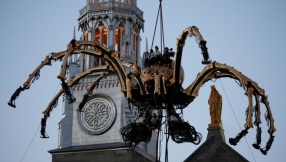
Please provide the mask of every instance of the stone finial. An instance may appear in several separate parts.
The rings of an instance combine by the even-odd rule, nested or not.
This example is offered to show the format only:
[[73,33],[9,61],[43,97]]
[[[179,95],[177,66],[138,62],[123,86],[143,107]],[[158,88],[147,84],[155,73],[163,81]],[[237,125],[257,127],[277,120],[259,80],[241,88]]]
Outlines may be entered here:
[[209,128],[218,127],[222,127],[221,115],[222,109],[222,98],[221,96],[216,89],[214,85],[211,86],[211,91],[210,96],[208,102],[208,103],[210,107],[210,111],[211,123],[209,124]]

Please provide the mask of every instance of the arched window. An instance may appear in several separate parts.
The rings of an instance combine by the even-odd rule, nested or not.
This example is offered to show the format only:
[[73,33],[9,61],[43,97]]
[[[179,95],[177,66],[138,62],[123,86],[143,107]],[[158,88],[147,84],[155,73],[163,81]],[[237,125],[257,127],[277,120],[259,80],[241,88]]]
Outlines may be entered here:
[[107,37],[108,31],[106,27],[104,26],[102,30],[102,40],[101,44],[106,47],[107,47]]
[[[108,34],[108,31],[106,27],[104,26],[102,29],[102,39],[101,44],[106,47],[107,47],[107,40],[108,36],[107,38]],[[105,65],[106,63],[105,59],[103,58],[101,58],[101,65]]]
[[88,31],[88,27],[87,24],[84,28],[84,33],[83,34],[84,40],[88,40],[89,32]]
[[87,0],[88,4],[91,3],[93,3],[93,0]]
[[121,21],[115,31],[115,39],[114,44],[115,50],[119,52],[120,56],[125,57],[130,57],[130,53],[129,55],[130,49],[129,47],[131,39],[130,29],[126,28],[125,22]]
[[134,28],[133,37],[133,48],[135,55],[135,60],[137,61],[138,56],[138,52],[139,44],[138,46],[139,34],[139,27],[137,23]]
[[[99,43],[99,45],[101,41],[100,40],[100,30],[98,27],[95,29],[94,36],[94,42]],[[99,65],[99,58],[98,57],[94,57],[94,67],[100,66]]]
[[123,43],[123,47],[124,45],[123,52],[123,56],[128,57],[129,57],[130,54],[129,53],[130,37],[130,30],[129,30],[125,28],[122,29],[122,33],[123,39],[122,37]]
[[95,42],[100,43],[100,31],[98,27],[95,29],[94,43]]
[[[105,27],[102,21],[99,21],[96,28],[95,27],[94,36],[94,42],[96,42],[106,47],[108,46],[108,30],[106,26]],[[100,59],[96,57],[94,57],[94,67],[95,67],[99,66],[104,65],[106,64],[105,59],[101,58]]]
[[137,62],[138,50],[138,33],[134,31],[134,34],[133,39],[134,37],[133,44],[133,49],[135,53],[135,58]]
[[119,50],[121,50],[120,46],[121,48],[121,32],[120,27],[117,27],[115,30],[114,45],[114,50],[120,53],[121,51]]

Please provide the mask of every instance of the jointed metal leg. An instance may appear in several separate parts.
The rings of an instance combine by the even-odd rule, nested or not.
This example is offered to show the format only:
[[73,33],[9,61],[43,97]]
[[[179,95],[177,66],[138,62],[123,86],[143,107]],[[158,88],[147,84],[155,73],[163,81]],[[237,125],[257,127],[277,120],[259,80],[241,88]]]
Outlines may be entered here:
[[41,119],[41,138],[49,138],[49,137],[46,132],[45,130],[46,128],[46,123],[47,117],[48,116],[44,115],[44,118]]
[[274,137],[272,133],[270,133],[270,137],[267,143],[265,148],[264,149],[260,149],[261,153],[265,155],[266,155],[268,151],[271,147],[274,140],[275,135]]
[[250,128],[246,128],[240,132],[235,138],[229,138],[229,143],[232,145],[236,146],[237,144],[243,136],[244,136],[249,132],[247,130]]
[[262,134],[261,126],[260,128],[258,124],[257,127],[257,132],[256,137],[256,141],[252,146],[256,149],[260,149],[261,139],[261,132]]
[[22,91],[26,91],[24,90],[27,88],[23,87],[20,86],[14,93],[11,97],[9,103],[8,101],[8,105],[14,108],[16,108],[15,101],[18,96],[19,96]]

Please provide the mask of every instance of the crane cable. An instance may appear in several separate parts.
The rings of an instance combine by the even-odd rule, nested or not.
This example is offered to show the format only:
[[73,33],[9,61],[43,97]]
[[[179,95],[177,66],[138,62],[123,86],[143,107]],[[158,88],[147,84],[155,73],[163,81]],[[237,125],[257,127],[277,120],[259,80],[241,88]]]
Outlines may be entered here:
[[36,136],[41,125],[39,125],[36,131],[36,132],[33,137],[30,143],[23,156],[20,162],[22,162],[22,160],[23,160],[31,145],[32,144],[35,137]]
[[[42,124],[40,124],[37,129],[36,132],[33,137],[31,141],[24,154],[21,160],[19,161],[22,162],[31,145],[33,143],[34,139],[38,132],[41,125]],[[59,83],[56,90],[55,91],[54,96],[55,96],[60,84],[61,83]]]
[[[236,115],[233,108],[231,103],[226,92],[222,83],[220,79],[219,77],[219,79],[220,83],[222,87],[227,99],[230,106],[234,115],[238,125],[241,130],[242,130],[241,126],[240,125]],[[246,136],[243,136],[245,141],[246,141],[246,143],[251,154],[255,162],[256,162],[256,160],[249,146],[249,144],[246,138],[244,137]]]
[[[161,46],[161,50],[165,47],[164,34],[163,21],[163,17],[162,4],[162,0],[158,0],[160,1],[157,15],[156,20],[154,31],[153,36],[151,47],[150,49],[154,48],[153,47],[155,37],[156,33],[157,26],[159,17],[160,14],[160,32]],[[162,50],[161,53],[163,52]]]
[[[153,47],[155,37],[156,33],[157,26],[159,17],[160,14],[160,36],[161,42],[160,40],[161,47],[161,53],[163,53],[163,50],[162,49],[165,48],[164,34],[163,19],[162,4],[162,0],[159,0],[160,3],[159,4],[158,13],[157,14],[155,26],[153,35],[152,42],[150,50],[151,51]],[[158,129],[158,134],[156,148],[156,161],[160,161],[161,153],[161,142],[163,139],[160,139],[160,141],[158,141],[160,135],[163,138],[163,135],[160,134],[160,131],[162,134],[162,130],[160,129]]]

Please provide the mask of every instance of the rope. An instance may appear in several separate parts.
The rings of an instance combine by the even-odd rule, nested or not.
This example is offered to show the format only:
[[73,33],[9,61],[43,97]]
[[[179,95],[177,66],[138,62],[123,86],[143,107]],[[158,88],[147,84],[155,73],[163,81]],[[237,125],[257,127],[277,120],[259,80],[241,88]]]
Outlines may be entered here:
[[[22,161],[24,158],[30,147],[34,140],[34,139],[38,132],[41,125],[41,123],[38,128],[37,129],[37,130],[32,139],[30,143],[23,156],[20,162],[22,162]],[[59,83],[56,90],[55,91],[54,96],[55,96],[57,91],[60,84],[61,83]]]
[[[159,5],[159,9],[158,9],[157,18],[156,18],[155,29],[154,29],[153,39],[152,39],[151,50],[153,48],[154,38],[155,38],[156,28],[157,28],[158,18],[159,17],[159,13],[160,13],[160,7],[161,7],[161,4]],[[161,2],[160,2],[161,3]]]
[[38,132],[41,125],[39,125],[35,134],[33,138],[25,152],[20,162],[22,162],[22,160],[23,160],[31,145],[34,139]]
[[[219,77],[219,80],[222,87],[227,99],[230,106],[234,115],[238,125],[239,125],[240,129],[242,130],[241,126],[240,125],[236,115],[230,101],[227,94],[221,81]],[[245,136],[243,136],[247,144],[249,150],[255,162],[256,162],[256,160],[249,146],[247,139],[246,140]]]
[[[161,22],[160,20],[161,28],[161,50],[163,50],[163,47],[165,48],[164,35],[163,19],[163,14],[161,0],[160,1],[160,6],[161,4],[160,11],[160,18]],[[162,51],[160,52],[162,53]],[[162,45],[163,43],[163,46]]]
[[161,45],[160,49],[161,47],[161,53],[163,52],[163,48],[165,48],[164,33],[163,23],[163,19],[162,4],[162,0],[159,0],[160,2],[157,15],[155,26],[153,37],[151,47],[152,50],[154,42],[157,26],[159,17],[160,14],[160,33]]

